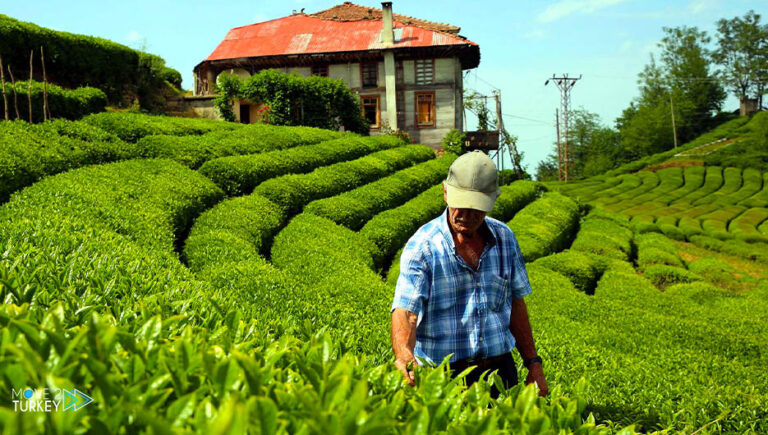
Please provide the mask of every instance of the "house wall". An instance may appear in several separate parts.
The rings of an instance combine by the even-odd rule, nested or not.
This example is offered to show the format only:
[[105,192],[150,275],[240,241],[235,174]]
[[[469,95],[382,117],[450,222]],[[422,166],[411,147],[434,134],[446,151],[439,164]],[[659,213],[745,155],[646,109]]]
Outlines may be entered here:
[[[463,88],[461,63],[457,57],[451,58],[436,58],[434,62],[434,79],[431,85],[415,85],[415,60],[395,60],[402,65],[402,80],[397,83],[397,90],[404,92],[404,107],[397,107],[398,112],[404,112],[405,124],[396,127],[409,133],[416,142],[438,148],[442,146],[442,138],[453,128],[463,129]],[[377,71],[377,87],[363,89],[361,86],[360,63],[329,64],[329,77],[343,80],[357,95],[378,95],[379,99],[380,121],[388,120],[386,82],[384,62],[379,60]],[[419,128],[416,121],[416,107],[415,92],[431,91],[435,93],[436,106],[435,115],[435,126]],[[306,77],[311,75],[311,67],[304,66],[300,67],[284,67],[279,69],[286,73],[294,73]],[[198,107],[195,111],[206,117],[217,117],[213,108],[206,110]],[[239,119],[239,108],[236,102],[234,109]],[[256,121],[255,113],[251,113],[252,122]],[[379,130],[373,130],[371,134],[377,134]],[[205,103],[193,103],[200,106]],[[257,109],[252,106],[252,112]]]

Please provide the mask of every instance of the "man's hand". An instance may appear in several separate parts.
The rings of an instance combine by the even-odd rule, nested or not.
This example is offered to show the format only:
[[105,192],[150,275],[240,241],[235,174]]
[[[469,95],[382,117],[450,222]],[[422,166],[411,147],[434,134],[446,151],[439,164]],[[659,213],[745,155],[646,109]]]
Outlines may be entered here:
[[400,370],[410,386],[415,386],[414,366],[418,365],[415,359],[408,361],[398,360],[395,361],[395,366]]
[[527,385],[535,381],[538,386],[540,391],[539,393],[542,398],[548,394],[548,387],[544,375],[541,364],[537,362],[530,365],[528,369],[528,374],[526,378],[525,384]]
[[415,386],[415,380],[413,370],[413,366],[417,364],[413,354],[416,338],[416,327],[418,316],[414,313],[408,311],[401,308],[396,308],[392,313],[392,344],[396,359],[395,365],[403,374],[405,378],[411,386]]

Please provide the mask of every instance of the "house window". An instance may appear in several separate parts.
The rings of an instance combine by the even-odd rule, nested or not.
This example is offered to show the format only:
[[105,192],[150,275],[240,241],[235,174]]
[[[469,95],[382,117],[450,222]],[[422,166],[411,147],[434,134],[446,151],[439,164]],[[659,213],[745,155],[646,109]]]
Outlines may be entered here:
[[372,128],[380,128],[380,120],[379,97],[378,95],[367,95],[365,96],[361,96],[362,102],[362,112],[364,117],[370,124]]
[[416,106],[416,123],[418,128],[431,127],[435,126],[435,92],[418,92],[415,94]]
[[361,80],[363,88],[377,87],[378,65],[376,62],[370,62],[368,63],[361,63]]
[[311,75],[316,76],[328,77],[328,65],[315,65],[311,67]]
[[434,79],[434,59],[420,59],[415,61],[415,81],[417,85],[421,85],[432,84]]

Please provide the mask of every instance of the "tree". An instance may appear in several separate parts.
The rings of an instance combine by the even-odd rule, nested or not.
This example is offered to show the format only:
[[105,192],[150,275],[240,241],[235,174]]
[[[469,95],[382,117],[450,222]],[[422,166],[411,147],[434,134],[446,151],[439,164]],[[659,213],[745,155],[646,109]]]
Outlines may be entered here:
[[726,94],[716,75],[710,71],[711,52],[706,47],[711,41],[705,32],[693,27],[684,26],[676,28],[664,28],[665,36],[659,45],[662,49],[661,58],[664,65],[665,78],[680,115],[678,136],[687,141],[707,130],[711,127],[709,120],[719,111]]
[[758,99],[760,107],[762,107],[762,97],[768,84],[768,25],[760,25],[761,16],[750,9],[743,17],[735,17],[729,20],[721,19],[717,21],[718,45],[713,54],[713,58],[721,67],[719,74],[737,96],[742,99],[747,98],[750,93]]
[[714,117],[719,110],[725,97],[725,93],[718,79],[710,70],[710,52],[706,47],[710,40],[706,33],[694,27],[664,28],[665,36],[659,44],[661,51],[658,64],[653,54],[638,78],[640,95],[616,122],[621,135],[624,156],[631,159],[671,149],[675,143],[672,122],[673,111],[679,142],[687,142],[711,128]]
[[557,156],[553,154],[549,154],[546,159],[539,162],[537,166],[536,173],[536,181],[557,181],[558,177]]

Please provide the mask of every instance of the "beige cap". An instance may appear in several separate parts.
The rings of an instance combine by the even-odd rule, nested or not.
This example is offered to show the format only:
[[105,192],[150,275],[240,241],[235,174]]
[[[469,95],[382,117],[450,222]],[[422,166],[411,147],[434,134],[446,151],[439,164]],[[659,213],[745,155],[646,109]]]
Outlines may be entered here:
[[477,150],[465,154],[457,158],[450,167],[444,184],[446,188],[448,206],[452,208],[468,208],[488,212],[492,211],[496,199],[501,192],[498,187],[498,180],[497,169],[492,159],[482,152]]

